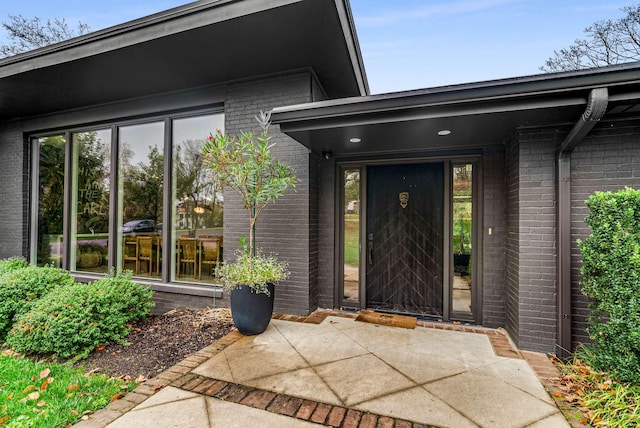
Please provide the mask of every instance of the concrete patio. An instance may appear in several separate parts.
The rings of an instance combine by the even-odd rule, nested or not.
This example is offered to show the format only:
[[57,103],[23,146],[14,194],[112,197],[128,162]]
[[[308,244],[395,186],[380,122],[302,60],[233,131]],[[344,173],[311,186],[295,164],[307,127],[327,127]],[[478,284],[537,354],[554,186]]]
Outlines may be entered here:
[[245,336],[234,332],[134,391],[77,426],[142,427],[267,427],[298,427],[323,425],[350,427],[362,426],[511,427],[565,427],[569,426],[531,367],[509,344],[506,335],[496,330],[460,327],[446,330],[443,324],[425,323],[414,329],[390,327],[356,321],[353,317],[331,315],[323,317],[319,324],[273,319],[266,333],[256,336]]

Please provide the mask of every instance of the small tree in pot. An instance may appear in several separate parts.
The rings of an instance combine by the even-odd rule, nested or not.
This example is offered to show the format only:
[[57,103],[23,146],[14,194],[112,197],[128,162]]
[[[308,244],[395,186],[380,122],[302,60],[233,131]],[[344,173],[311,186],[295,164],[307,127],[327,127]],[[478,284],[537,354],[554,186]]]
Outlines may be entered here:
[[272,157],[270,138],[268,134],[270,123],[270,114],[262,112],[256,118],[263,130],[258,137],[249,132],[243,132],[238,135],[228,135],[219,130],[207,138],[202,151],[204,165],[209,168],[218,186],[230,188],[239,195],[249,215],[249,243],[244,237],[240,238],[241,248],[234,263],[226,263],[217,268],[216,272],[224,287],[231,290],[231,306],[234,322],[241,332],[247,334],[258,334],[265,330],[271,317],[273,305],[274,284],[289,277],[287,263],[279,261],[273,256],[267,256],[257,249],[255,241],[256,224],[263,209],[284,194],[289,187],[295,189],[296,178],[292,168],[281,163]]

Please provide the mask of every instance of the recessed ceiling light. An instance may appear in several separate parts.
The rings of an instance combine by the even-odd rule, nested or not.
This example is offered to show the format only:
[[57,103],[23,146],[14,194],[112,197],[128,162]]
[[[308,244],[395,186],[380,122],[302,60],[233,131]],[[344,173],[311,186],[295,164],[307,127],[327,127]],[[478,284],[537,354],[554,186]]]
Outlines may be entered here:
[[350,138],[349,142],[350,141],[352,143],[360,143],[361,141],[361,139],[356,137],[354,138]]
[[441,130],[436,133],[440,136],[445,136],[450,135],[452,131],[447,129],[443,129],[445,130]]

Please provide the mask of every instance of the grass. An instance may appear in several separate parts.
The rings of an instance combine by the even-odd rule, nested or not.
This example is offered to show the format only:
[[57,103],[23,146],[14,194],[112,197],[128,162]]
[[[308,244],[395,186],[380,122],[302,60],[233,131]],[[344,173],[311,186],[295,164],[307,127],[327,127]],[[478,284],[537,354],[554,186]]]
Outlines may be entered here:
[[354,219],[349,218],[348,214],[345,218],[345,247],[344,249],[345,265],[356,267],[359,267],[359,223],[357,215]]
[[81,370],[71,368],[65,365],[37,362],[27,359],[9,355],[0,355],[0,427],[45,427],[49,428],[64,427],[79,421],[83,415],[105,407],[110,402],[120,397],[135,386],[135,382],[126,382],[96,374],[88,376]]
[[560,388],[562,392],[555,393],[556,398],[565,402],[581,411],[585,417],[579,422],[593,426],[635,427],[640,425],[640,386],[621,382],[613,378],[606,372],[594,370],[588,362],[588,353],[578,353],[571,363],[559,364],[562,374]]

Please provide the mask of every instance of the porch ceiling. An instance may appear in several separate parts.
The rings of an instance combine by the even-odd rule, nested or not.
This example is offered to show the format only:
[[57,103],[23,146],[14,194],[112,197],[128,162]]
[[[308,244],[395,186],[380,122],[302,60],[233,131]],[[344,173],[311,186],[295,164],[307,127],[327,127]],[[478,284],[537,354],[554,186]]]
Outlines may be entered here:
[[368,89],[348,2],[329,0],[300,1],[296,0],[202,0],[164,12],[34,51],[0,60],[0,121],[31,116],[198,87],[301,69],[313,69],[330,98],[365,95]]
[[[317,153],[330,152],[337,157],[394,153],[472,148],[478,148],[503,144],[520,127],[527,127],[574,124],[585,110],[590,89],[594,87],[608,87],[611,94],[608,117],[623,114],[638,113],[640,64],[634,64],[600,70],[533,76],[445,87],[345,99],[278,108],[273,113],[273,121],[281,126],[281,130]],[[440,130],[452,131],[448,136],[438,136]],[[361,143],[350,143],[350,138],[359,138]]]

